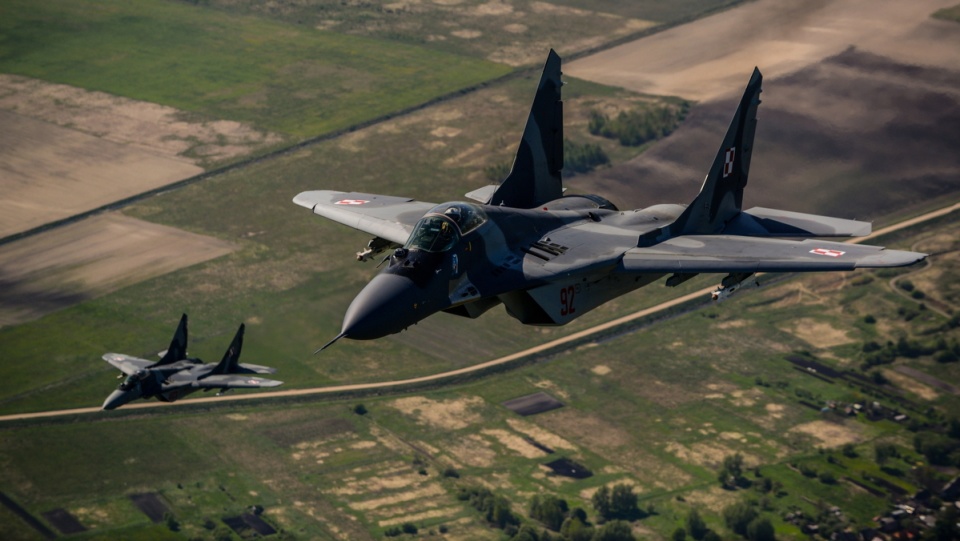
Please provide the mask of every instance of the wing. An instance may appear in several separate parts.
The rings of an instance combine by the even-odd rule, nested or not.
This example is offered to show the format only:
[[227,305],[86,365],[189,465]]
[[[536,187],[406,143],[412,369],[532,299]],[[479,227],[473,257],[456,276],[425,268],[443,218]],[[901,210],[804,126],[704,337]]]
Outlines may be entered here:
[[202,379],[193,382],[189,385],[194,388],[250,388],[273,387],[281,385],[283,381],[272,380],[264,378],[242,374],[222,374],[220,375],[211,375]]
[[293,200],[294,203],[313,210],[314,213],[340,223],[401,245],[405,244],[414,226],[425,213],[436,205],[432,203],[417,201],[407,198],[352,192],[343,192],[320,190],[299,193]]
[[732,272],[788,272],[852,270],[858,268],[890,267],[907,265],[924,259],[927,254],[894,250],[887,250],[881,247],[814,240],[795,241],[722,235],[708,236],[689,235],[673,238],[653,246],[627,250],[622,260],[623,269],[632,272],[672,272],[689,273],[698,272],[709,273]]
[[106,353],[102,358],[125,374],[130,375],[136,373],[138,370],[145,369],[154,364],[154,362],[122,354],[112,353]]

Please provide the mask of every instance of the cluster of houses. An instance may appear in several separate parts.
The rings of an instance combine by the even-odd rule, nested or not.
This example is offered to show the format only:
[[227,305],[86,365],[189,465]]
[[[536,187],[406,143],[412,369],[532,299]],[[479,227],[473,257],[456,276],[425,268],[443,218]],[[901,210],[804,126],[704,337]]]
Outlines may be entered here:
[[[910,497],[892,504],[888,512],[873,518],[874,526],[860,529],[849,527],[838,530],[827,525],[846,522],[842,510],[835,506],[828,509],[826,513],[820,515],[820,523],[798,511],[791,512],[784,516],[786,522],[799,526],[802,532],[809,535],[814,539],[827,539],[831,541],[910,541],[923,539],[925,530],[933,528],[936,524],[938,516],[945,506],[955,506],[960,517],[960,475],[935,493],[928,490],[922,490]],[[960,531],[959,523],[956,531]]]

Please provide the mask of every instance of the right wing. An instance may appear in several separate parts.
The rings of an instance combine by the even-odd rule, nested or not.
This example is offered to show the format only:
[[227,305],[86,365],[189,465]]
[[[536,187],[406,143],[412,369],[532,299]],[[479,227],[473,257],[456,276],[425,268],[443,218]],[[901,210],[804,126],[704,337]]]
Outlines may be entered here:
[[432,203],[417,201],[407,198],[352,192],[341,192],[325,190],[301,192],[293,200],[295,204],[311,209],[314,213],[350,227],[363,231],[400,245],[405,244],[412,230],[421,217],[436,205]]
[[189,385],[194,388],[219,388],[223,389],[232,388],[251,388],[274,387],[281,385],[282,381],[268,379],[255,376],[240,374],[219,374],[217,375],[211,375],[195,381]]
[[131,375],[142,369],[145,369],[155,364],[150,361],[122,354],[112,353],[106,353],[102,358],[125,374]]
[[927,254],[887,249],[875,246],[832,242],[810,239],[801,242],[775,239],[720,235],[684,235],[647,247],[632,248],[625,253],[622,262],[624,270],[631,272],[669,272],[686,273],[838,271],[871,268],[904,266],[924,259]]

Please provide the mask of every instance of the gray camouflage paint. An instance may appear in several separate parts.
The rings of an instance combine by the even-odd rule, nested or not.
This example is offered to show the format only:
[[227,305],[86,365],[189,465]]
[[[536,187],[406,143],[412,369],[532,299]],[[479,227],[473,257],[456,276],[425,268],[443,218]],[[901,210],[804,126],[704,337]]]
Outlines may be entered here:
[[245,326],[241,324],[230,346],[219,363],[203,363],[200,359],[187,358],[187,315],[183,314],[170,346],[158,363],[123,354],[107,353],[102,358],[120,370],[126,379],[104,402],[101,409],[112,410],[139,398],[156,398],[161,401],[172,402],[195,391],[217,389],[222,392],[234,388],[278,387],[283,382],[259,377],[252,374],[266,374],[276,372],[272,368],[256,365],[239,363]]

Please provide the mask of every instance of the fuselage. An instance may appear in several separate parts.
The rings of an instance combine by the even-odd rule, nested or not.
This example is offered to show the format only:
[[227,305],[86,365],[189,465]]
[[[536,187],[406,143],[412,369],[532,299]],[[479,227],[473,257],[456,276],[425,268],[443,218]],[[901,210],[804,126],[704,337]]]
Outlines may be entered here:
[[127,376],[115,391],[104,402],[103,409],[108,410],[116,408],[139,398],[149,399],[154,397],[163,402],[173,402],[199,389],[192,387],[192,383],[210,373],[216,365],[212,363],[202,364],[197,360],[188,359],[160,367],[140,370],[133,374]]
[[[354,339],[373,339],[396,333],[441,310],[472,318],[503,302],[509,314],[526,324],[561,325],[618,296],[654,281],[662,275],[618,275],[617,268],[623,252],[635,246],[639,236],[668,224],[682,212],[683,205],[662,205],[645,209],[621,211],[607,201],[595,196],[571,196],[552,201],[536,209],[519,209],[459,202],[444,203],[427,212],[413,230],[406,244],[389,256],[389,265],[366,286],[353,301],[345,314],[342,335]],[[598,231],[602,233],[603,242],[596,242]]]

